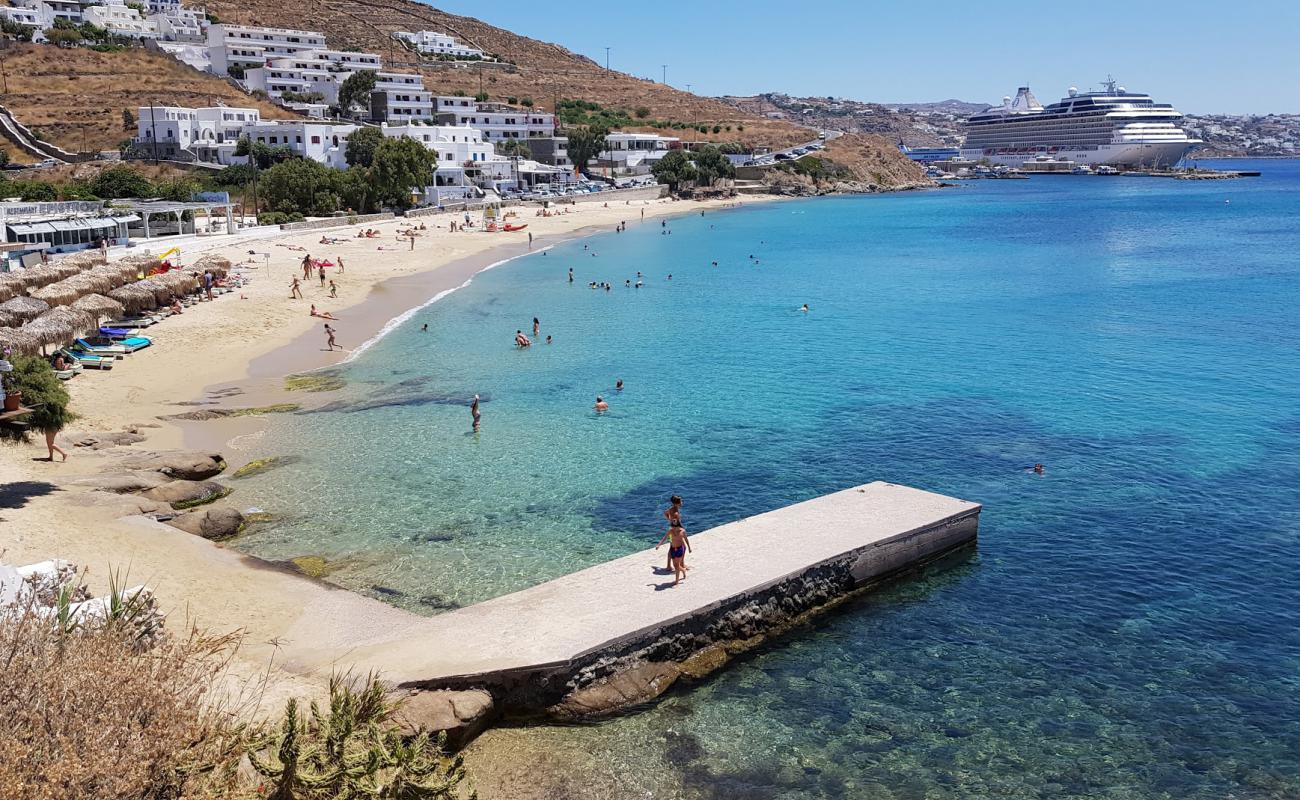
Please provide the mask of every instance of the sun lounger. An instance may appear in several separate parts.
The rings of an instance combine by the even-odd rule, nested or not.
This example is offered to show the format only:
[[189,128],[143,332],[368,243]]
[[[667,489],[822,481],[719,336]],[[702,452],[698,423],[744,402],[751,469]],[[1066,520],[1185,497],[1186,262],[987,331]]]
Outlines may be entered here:
[[138,328],[147,327],[156,323],[162,319],[150,316],[145,317],[125,318],[116,320],[106,321],[104,326],[118,328]]
[[151,338],[136,335],[132,332],[121,329],[108,329],[123,332],[113,335],[105,334],[101,328],[101,335],[87,340],[90,345],[96,347],[124,347],[129,354],[152,345]]
[[113,368],[113,361],[115,360],[113,356],[99,356],[83,352],[76,352],[65,349],[61,351],[64,356],[73,360],[84,367],[88,368],[105,370]]
[[85,339],[77,339],[71,349],[75,351],[89,353],[94,355],[107,356],[122,356],[132,351],[121,345],[96,345],[91,343]]

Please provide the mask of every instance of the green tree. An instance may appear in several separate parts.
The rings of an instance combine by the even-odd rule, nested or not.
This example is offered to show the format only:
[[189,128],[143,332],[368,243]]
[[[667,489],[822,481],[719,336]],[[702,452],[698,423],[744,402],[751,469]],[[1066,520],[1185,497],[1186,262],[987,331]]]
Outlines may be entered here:
[[371,183],[370,170],[364,167],[354,166],[335,175],[335,186],[334,190],[338,195],[344,207],[358,213],[368,213],[373,211],[375,192]]
[[645,119],[650,116],[651,110],[647,107],[642,106],[636,108],[634,113],[637,119]]
[[373,162],[375,151],[385,138],[379,128],[371,127],[361,127],[348,136],[345,158],[349,166],[370,167]]
[[133,130],[136,126],[136,119],[133,113],[128,109],[122,109],[122,125],[124,130]]
[[191,200],[195,193],[201,191],[201,187],[198,181],[184,178],[180,178],[173,180],[163,181],[154,185],[153,195],[165,200],[183,202]]
[[46,30],[45,35],[47,41],[51,44],[58,46],[75,46],[80,44],[83,40],[82,34],[78,30],[71,28],[54,27]]
[[235,155],[242,156],[250,156],[260,169],[267,169],[276,164],[292,158],[293,154],[291,149],[286,146],[272,147],[262,142],[255,142],[245,136],[238,141],[235,151]]
[[509,156],[518,156],[529,160],[532,156],[532,152],[528,143],[522,140],[514,139],[507,139],[497,145],[497,152],[502,155]]
[[487,102],[489,98],[488,92],[480,92],[475,95],[475,100],[478,102]]
[[17,23],[7,17],[4,17],[0,19],[0,31],[14,37],[17,41],[30,42],[36,30],[36,27]]
[[119,165],[102,171],[95,179],[90,188],[98,197],[107,199],[122,198],[142,198],[154,195],[152,183],[140,173],[126,165]]
[[[21,391],[23,405],[34,409],[24,420],[32,428],[46,434],[56,433],[63,428],[74,418],[68,408],[70,401],[69,394],[55,374],[50,364],[44,358],[33,356],[13,356],[10,360],[13,370],[2,375],[6,391]],[[12,438],[25,438],[24,431],[0,426],[0,432]]]
[[8,165],[10,158],[9,154],[7,150],[0,150],[0,169]]
[[22,200],[30,202],[50,202],[58,200],[58,192],[53,184],[40,181],[19,181],[12,184],[11,194],[17,193]]
[[310,159],[292,159],[276,164],[262,173],[259,184],[261,199],[270,210],[286,213],[298,213],[314,215],[326,215],[338,210],[338,198],[333,192],[336,171]]
[[433,171],[436,165],[436,154],[414,139],[402,137],[385,139],[376,149],[370,174],[376,197],[379,202],[388,202],[405,209],[411,205],[411,191],[433,183]]
[[658,182],[669,185],[670,191],[676,192],[683,183],[687,183],[697,179],[698,174],[694,165],[682,150],[672,150],[651,167],[651,172]]
[[735,168],[716,146],[707,145],[696,152],[694,160],[699,182],[706,186],[710,186],[721,178],[729,178],[735,175]]
[[370,70],[364,70],[354,73],[346,78],[340,86],[338,94],[338,105],[344,116],[350,116],[358,105],[368,110],[370,97],[375,86],[377,73]]
[[592,125],[575,127],[566,131],[568,142],[567,148],[569,156],[578,170],[585,172],[589,161],[606,148],[608,129],[600,125]]

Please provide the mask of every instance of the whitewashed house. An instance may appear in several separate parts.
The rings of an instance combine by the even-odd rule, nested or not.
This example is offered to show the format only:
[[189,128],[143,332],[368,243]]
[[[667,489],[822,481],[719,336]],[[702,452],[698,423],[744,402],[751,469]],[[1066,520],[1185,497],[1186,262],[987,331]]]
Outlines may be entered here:
[[326,49],[325,35],[317,32],[253,26],[213,24],[207,27],[207,42],[210,52],[211,71],[220,75],[240,73],[247,69],[263,66],[268,59],[296,55],[304,51]]
[[680,146],[680,140],[675,137],[661,136],[656,134],[614,132],[606,135],[607,148],[596,157],[598,167],[609,170],[616,175],[647,175],[654,164],[676,146]]
[[271,147],[287,147],[297,156],[313,160],[337,169],[347,169],[346,150],[348,136],[357,129],[358,125],[308,120],[264,121],[244,126],[243,132],[251,141],[261,143]]
[[452,36],[438,32],[426,31],[408,32],[404,31],[396,32],[394,36],[410,43],[420,52],[427,55],[441,55],[465,58],[482,58],[486,56],[483,51],[458,42]]
[[84,21],[104,29],[113,35],[140,39],[159,37],[159,31],[157,23],[141,14],[137,8],[126,4],[125,0],[103,0],[100,4],[84,6],[82,13]]
[[162,106],[144,106],[137,109],[137,136],[133,141],[141,156],[185,160],[193,159],[210,163],[228,164],[239,163],[246,160],[233,154],[246,126],[260,124],[260,110],[253,108],[219,106],[199,108]]

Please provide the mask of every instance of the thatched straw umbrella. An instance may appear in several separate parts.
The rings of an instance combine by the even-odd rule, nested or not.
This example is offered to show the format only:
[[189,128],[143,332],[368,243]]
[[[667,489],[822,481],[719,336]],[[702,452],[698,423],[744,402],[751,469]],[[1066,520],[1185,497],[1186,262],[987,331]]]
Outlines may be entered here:
[[19,331],[30,336],[42,347],[49,345],[65,345],[76,339],[78,332],[72,323],[60,316],[43,315],[35,320],[21,327]]
[[22,324],[23,321],[18,314],[0,307],[0,328],[15,328]]
[[115,262],[94,266],[88,273],[105,277],[115,282],[113,288],[137,280],[138,267],[132,264],[121,262]]
[[110,290],[121,284],[113,279],[101,274],[97,274],[92,270],[70,278],[63,282],[78,291],[79,296],[95,293],[102,293]]
[[169,303],[175,293],[172,288],[159,280],[160,276],[156,276],[153,278],[142,280],[130,285],[134,285],[148,290],[153,293],[157,304],[164,305]]
[[226,258],[212,254],[208,254],[198,259],[191,269],[200,273],[210,270],[216,277],[223,277],[228,274],[232,267],[231,261]]
[[97,331],[98,325],[95,316],[83,310],[74,309],[67,306],[61,306],[52,309],[39,317],[29,325],[45,320],[52,320],[68,324],[78,336],[88,332]]
[[151,270],[161,265],[161,261],[157,257],[149,255],[132,255],[121,259],[118,263],[128,267],[133,267],[135,271],[131,274],[134,277],[147,276]]
[[21,283],[14,274],[0,274],[0,303],[6,301],[22,294],[23,288]]
[[85,266],[69,259],[60,259],[62,260],[52,262],[48,265],[53,272],[59,275],[59,281],[79,274],[89,267]]
[[170,271],[162,275],[156,276],[152,279],[168,287],[176,295],[183,295],[198,290],[200,283],[199,278],[188,271]]
[[62,278],[61,274],[50,265],[45,264],[10,273],[10,279],[24,290],[44,286],[56,282]]
[[88,313],[98,319],[122,317],[125,313],[124,304],[102,294],[90,294],[82,297],[72,304],[71,308]]
[[82,293],[66,281],[60,281],[34,290],[30,293],[30,297],[39,300],[46,302],[51,306],[57,306],[68,305],[75,301]]
[[28,333],[20,329],[11,327],[0,327],[0,354],[6,349],[17,355],[34,355],[40,353],[41,343]]
[[50,309],[50,304],[38,299],[24,296],[13,298],[0,304],[0,310],[12,315],[22,322],[29,322]]
[[122,304],[125,314],[133,316],[154,309],[159,305],[154,293],[149,287],[141,286],[137,283],[132,283],[110,291],[107,297]]

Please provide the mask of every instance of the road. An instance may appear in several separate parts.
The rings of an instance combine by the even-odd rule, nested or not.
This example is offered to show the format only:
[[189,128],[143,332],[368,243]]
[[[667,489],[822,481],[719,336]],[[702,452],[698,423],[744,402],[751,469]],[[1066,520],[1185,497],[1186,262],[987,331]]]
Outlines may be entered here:
[[[780,161],[794,160],[822,149],[824,143],[843,135],[841,131],[823,130],[817,139],[782,150],[756,157],[744,165],[747,166],[764,166],[774,164]],[[799,153],[800,149],[806,152]]]

